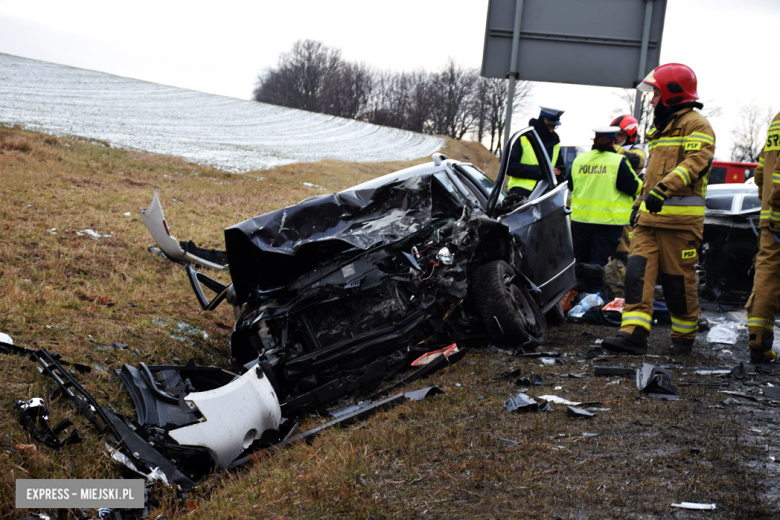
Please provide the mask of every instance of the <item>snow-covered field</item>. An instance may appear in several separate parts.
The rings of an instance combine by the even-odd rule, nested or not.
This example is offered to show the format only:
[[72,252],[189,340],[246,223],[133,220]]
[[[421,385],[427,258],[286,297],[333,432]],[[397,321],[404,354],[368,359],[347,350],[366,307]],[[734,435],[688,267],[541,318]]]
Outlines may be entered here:
[[426,156],[440,149],[444,139],[351,120],[203,93],[49,63],[0,54],[0,124],[19,124],[25,128],[61,136],[78,136],[105,141],[117,147],[178,156],[197,163],[206,164],[231,172],[242,172],[296,162],[309,162],[328,158],[350,161],[406,160]]

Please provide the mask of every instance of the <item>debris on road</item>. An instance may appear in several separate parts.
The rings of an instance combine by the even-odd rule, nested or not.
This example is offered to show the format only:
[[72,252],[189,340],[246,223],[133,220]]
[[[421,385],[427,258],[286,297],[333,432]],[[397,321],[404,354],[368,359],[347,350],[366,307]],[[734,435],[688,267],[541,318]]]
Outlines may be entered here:
[[636,383],[638,390],[644,392],[648,397],[660,399],[668,399],[672,400],[679,399],[678,391],[672,382],[672,375],[669,371],[654,364],[644,363],[641,369],[636,371]]

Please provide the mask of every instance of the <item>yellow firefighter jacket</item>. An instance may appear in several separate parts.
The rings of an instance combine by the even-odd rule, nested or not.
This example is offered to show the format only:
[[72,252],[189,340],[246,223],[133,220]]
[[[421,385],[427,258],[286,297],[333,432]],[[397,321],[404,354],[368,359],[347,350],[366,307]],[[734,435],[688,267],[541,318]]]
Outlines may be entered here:
[[[755,182],[758,189],[758,196],[761,204],[760,227],[772,227],[773,232],[778,232],[780,227],[780,162],[777,155],[780,150],[780,113],[778,113],[770,124],[766,142],[760,155],[755,173]],[[774,213],[775,219],[771,218]]]
[[[692,230],[702,234],[703,228],[705,206],[706,186],[715,148],[715,138],[713,130],[704,116],[690,108],[685,108],[674,114],[663,129],[655,128],[649,132],[648,152],[649,158],[642,191],[634,203],[640,207],[638,224],[642,226]],[[660,213],[654,214],[647,212],[643,200],[650,190],[661,182],[664,187],[663,192],[668,197]]]

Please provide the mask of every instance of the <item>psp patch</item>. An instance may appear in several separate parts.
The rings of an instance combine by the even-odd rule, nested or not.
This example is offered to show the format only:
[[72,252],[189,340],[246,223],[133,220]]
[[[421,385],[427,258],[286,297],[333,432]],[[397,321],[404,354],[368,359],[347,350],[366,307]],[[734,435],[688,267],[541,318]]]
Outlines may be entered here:
[[696,151],[701,149],[701,147],[702,143],[698,141],[691,141],[693,142],[689,142],[685,143],[684,150],[687,151]]
[[696,252],[695,248],[690,250],[683,250],[682,253],[682,259],[688,259],[695,258],[696,256]]

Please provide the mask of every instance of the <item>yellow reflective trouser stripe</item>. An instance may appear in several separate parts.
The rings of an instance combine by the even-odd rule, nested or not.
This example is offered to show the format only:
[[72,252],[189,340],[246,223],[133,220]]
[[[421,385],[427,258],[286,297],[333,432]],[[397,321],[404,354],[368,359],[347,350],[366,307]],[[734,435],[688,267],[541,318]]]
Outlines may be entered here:
[[[657,214],[666,215],[689,215],[700,216],[705,214],[705,206],[668,206],[664,205],[661,212]],[[648,211],[643,200],[640,207],[640,211]]]
[[622,319],[621,328],[630,325],[636,325],[645,328],[649,331],[651,329],[652,319],[650,315],[644,313],[638,312],[624,312],[622,315]]
[[758,327],[770,330],[773,330],[774,320],[770,319],[756,318],[749,318],[748,323],[748,327]]
[[775,212],[774,209],[771,209],[769,214],[769,218],[774,221],[780,221],[780,213]]
[[672,325],[672,330],[683,333],[687,333],[695,331],[698,331],[698,321],[686,321],[671,317]]
[[671,173],[677,174],[683,181],[685,186],[691,185],[691,178],[689,173],[687,169],[681,166],[677,166]]
[[780,183],[780,174],[774,173],[773,174],[773,183]]

